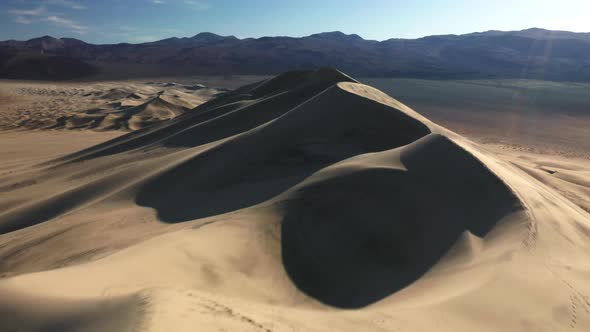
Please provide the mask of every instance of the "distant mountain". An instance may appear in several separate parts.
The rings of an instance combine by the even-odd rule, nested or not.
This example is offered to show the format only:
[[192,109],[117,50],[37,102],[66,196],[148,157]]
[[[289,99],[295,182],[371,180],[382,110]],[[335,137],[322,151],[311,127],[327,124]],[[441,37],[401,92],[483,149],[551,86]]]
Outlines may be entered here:
[[182,38],[174,37],[161,40],[143,44],[150,45],[176,45],[183,44],[188,45],[207,44],[211,44],[220,43],[228,41],[235,41],[240,40],[234,36],[221,36],[211,33],[207,32],[203,32],[196,35],[192,37],[184,37]]
[[573,39],[590,40],[590,33],[578,33],[565,31],[561,31],[549,30],[537,28],[528,29],[519,31],[504,31],[492,30],[484,32],[467,34],[462,36],[503,36],[507,35],[518,36],[536,39]]
[[[85,77],[101,73],[102,77],[107,77],[117,69],[118,74],[130,77],[141,75],[202,74],[252,74],[267,75],[289,70],[333,66],[357,76],[437,78],[530,78],[554,80],[590,81],[590,33],[578,33],[534,28],[520,31],[491,31],[461,35],[446,35],[432,36],[416,39],[391,39],[383,41],[366,40],[355,34],[348,35],[341,32],[325,32],[299,38],[287,37],[237,38],[233,36],[222,36],[206,32],[190,37],[179,38],[175,37],[153,42],[134,44],[93,45],[71,38],[55,38],[46,36],[25,41],[0,41],[0,77],[29,78],[38,70],[37,77],[47,79]],[[36,69],[20,65],[15,67],[15,63],[23,63],[19,59],[32,57],[36,59]],[[59,62],[72,61],[72,71],[66,66],[55,66],[56,58]],[[43,66],[53,65],[50,71]]]

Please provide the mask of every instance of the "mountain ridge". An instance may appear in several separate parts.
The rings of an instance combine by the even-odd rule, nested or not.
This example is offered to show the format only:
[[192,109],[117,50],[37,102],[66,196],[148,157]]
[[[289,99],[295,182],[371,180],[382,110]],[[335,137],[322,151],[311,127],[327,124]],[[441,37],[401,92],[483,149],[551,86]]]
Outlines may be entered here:
[[[146,43],[91,44],[78,39],[45,36],[24,41],[0,41],[0,78],[39,78],[43,79],[89,77],[101,72],[105,73],[111,64],[138,65],[148,65],[163,75],[170,74],[170,68],[181,68],[181,72],[188,75],[201,74],[231,74],[270,75],[284,71],[332,66],[357,76],[372,77],[456,78],[526,78],[571,81],[590,81],[590,33],[580,33],[532,28],[518,31],[503,31],[493,30],[457,35],[436,35],[413,39],[367,40],[356,34],[348,34],[338,31],[324,32],[302,37],[279,36],[241,39],[234,36],[224,36],[209,32],[202,32],[190,37],[173,37]],[[86,64],[94,69],[80,72],[63,73],[61,68],[49,70],[38,75],[24,74],[14,69],[14,62],[32,56],[40,63],[62,57]]]
[[191,36],[186,36],[182,37],[174,36],[158,40],[148,42],[132,43],[127,42],[111,43],[89,43],[77,38],[67,37],[55,37],[50,35],[46,35],[25,40],[11,39],[5,40],[1,40],[0,43],[9,42],[27,42],[38,39],[47,39],[70,40],[78,41],[97,46],[126,44],[135,45],[149,44],[171,39],[193,39],[203,37],[228,38],[238,40],[256,40],[266,38],[284,38],[299,39],[312,37],[329,36],[339,35],[349,37],[359,38],[365,41],[385,42],[392,40],[417,40],[431,37],[452,36],[457,36],[496,35],[515,34],[535,36],[534,35],[552,34],[560,36],[566,35],[571,37],[584,38],[590,38],[590,32],[577,32],[562,30],[555,30],[533,27],[520,30],[496,30],[494,29],[476,32],[457,34],[438,34],[430,35],[414,38],[404,38],[394,37],[381,40],[366,39],[359,35],[354,33],[350,34],[337,30],[321,32],[299,37],[293,36],[283,36],[281,35],[273,36],[249,37],[239,38],[233,35],[224,36],[213,32],[203,31]]

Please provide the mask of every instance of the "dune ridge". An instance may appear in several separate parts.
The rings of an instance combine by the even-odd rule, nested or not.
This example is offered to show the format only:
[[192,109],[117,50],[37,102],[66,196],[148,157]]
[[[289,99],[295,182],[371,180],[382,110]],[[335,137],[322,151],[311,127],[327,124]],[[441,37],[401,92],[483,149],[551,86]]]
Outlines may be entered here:
[[0,129],[26,129],[30,130],[43,129],[93,130],[100,131],[114,130],[129,131],[149,126],[155,123],[171,119],[203,103],[213,97],[225,93],[226,89],[207,87],[201,84],[182,84],[171,82],[108,82],[53,85],[48,83],[18,83],[0,82],[0,100],[3,95],[7,95],[6,108],[0,112]]
[[[590,217],[587,212],[508,161],[504,161],[470,141],[434,123],[389,96],[332,68],[290,72],[225,93],[177,116],[80,151],[27,168],[17,168],[0,177],[0,198],[4,202],[0,222],[0,298],[11,298],[0,303],[0,318],[16,312],[32,321],[27,330],[54,328],[55,321],[73,330],[88,330],[108,325],[76,324],[67,303],[91,303],[83,317],[100,317],[116,331],[131,326],[150,331],[212,329],[265,331],[388,330],[543,330],[584,329],[590,327],[590,285],[585,262],[589,255]],[[129,320],[99,304],[112,298],[122,312],[129,312]],[[18,318],[1,320],[9,331],[20,327]],[[20,301],[37,297],[45,300],[23,308]],[[56,308],[48,318],[42,311],[47,302]],[[142,104],[136,112],[155,106]]]

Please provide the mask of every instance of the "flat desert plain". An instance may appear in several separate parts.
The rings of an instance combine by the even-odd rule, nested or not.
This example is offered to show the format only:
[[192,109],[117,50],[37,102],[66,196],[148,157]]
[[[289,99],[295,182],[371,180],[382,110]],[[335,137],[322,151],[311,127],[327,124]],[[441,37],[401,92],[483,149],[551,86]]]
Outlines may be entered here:
[[1,81],[0,91],[0,331],[586,331],[590,329],[590,179],[588,104],[581,103],[550,111],[514,96],[532,91],[513,82],[469,82],[362,80],[366,85],[334,69],[289,72],[240,87],[173,81],[45,83]]

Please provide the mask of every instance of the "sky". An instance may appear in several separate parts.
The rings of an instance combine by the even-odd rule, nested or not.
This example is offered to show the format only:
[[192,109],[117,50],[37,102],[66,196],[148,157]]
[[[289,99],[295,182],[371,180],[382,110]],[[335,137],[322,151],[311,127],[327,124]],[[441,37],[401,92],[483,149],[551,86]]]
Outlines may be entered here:
[[355,33],[366,39],[383,40],[394,38],[417,38],[430,35],[447,34],[458,34],[491,30],[520,30],[533,27],[580,32],[590,32],[590,0],[414,0],[410,1],[386,0],[0,0],[0,40],[12,39],[25,40],[45,35],[76,38],[93,43],[146,42],[172,37],[189,37],[201,32],[211,32],[223,35],[234,35],[238,37],[287,36],[300,37],[320,32],[339,31],[349,34]]

